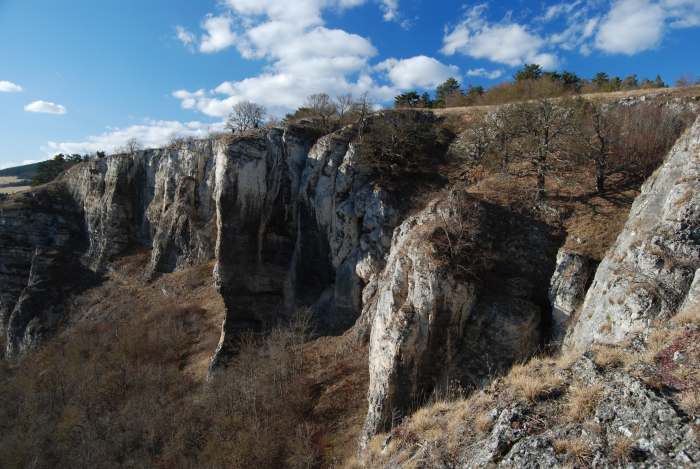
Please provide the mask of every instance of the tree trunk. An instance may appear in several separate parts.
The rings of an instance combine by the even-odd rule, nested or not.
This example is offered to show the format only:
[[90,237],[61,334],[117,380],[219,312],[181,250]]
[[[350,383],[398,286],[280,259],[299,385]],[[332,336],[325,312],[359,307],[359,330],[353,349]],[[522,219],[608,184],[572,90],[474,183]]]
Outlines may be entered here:
[[605,165],[604,161],[600,159],[596,161],[596,188],[598,195],[604,192],[605,186],[604,188],[605,182]]

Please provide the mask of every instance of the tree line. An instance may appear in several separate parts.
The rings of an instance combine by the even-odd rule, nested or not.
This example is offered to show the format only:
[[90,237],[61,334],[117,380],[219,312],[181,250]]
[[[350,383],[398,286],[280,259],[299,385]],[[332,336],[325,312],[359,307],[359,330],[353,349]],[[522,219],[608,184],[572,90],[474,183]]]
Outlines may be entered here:
[[[395,97],[393,105],[397,108],[438,108],[496,104],[501,104],[526,99],[534,99],[546,97],[556,97],[586,93],[622,91],[628,90],[662,88],[667,86],[659,74],[653,79],[641,79],[635,74],[626,77],[610,76],[604,72],[600,72],[590,79],[585,79],[570,71],[554,72],[545,71],[538,64],[526,64],[515,73],[512,81],[499,84],[487,90],[483,87],[468,85],[465,89],[456,78],[450,78],[433,90],[434,100],[429,92],[407,91]],[[691,83],[690,79],[684,79],[677,84],[684,87]]]

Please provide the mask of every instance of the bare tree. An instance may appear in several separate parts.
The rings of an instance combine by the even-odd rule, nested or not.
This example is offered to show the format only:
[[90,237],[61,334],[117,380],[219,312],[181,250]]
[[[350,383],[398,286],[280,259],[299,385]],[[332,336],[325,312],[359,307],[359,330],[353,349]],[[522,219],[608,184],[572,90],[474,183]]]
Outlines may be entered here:
[[584,155],[594,161],[596,172],[595,171],[596,189],[598,193],[602,193],[605,188],[605,180],[609,158],[613,151],[613,147],[618,133],[618,125],[615,118],[610,111],[607,111],[601,103],[595,102],[586,102],[582,107],[582,124],[580,129]]
[[261,126],[265,118],[266,110],[263,106],[249,101],[241,101],[235,105],[227,120],[226,127],[228,129],[235,133],[257,128]]
[[313,94],[307,97],[306,107],[312,111],[316,115],[321,118],[323,125],[327,125],[329,119],[337,113],[337,107],[328,94],[324,93],[320,93],[316,94]]
[[345,125],[345,119],[348,113],[351,112],[354,104],[354,99],[352,93],[347,93],[349,94],[338,95],[335,100],[335,104],[341,125]]
[[373,109],[373,103],[367,92],[364,92],[360,97],[353,105],[353,113],[357,115],[358,133],[358,139],[361,140],[367,125],[367,120]]
[[568,102],[564,101],[557,103],[550,99],[541,99],[536,101],[528,102],[517,105],[512,108],[510,120],[517,130],[518,136],[514,141],[519,154],[531,162],[536,173],[537,181],[536,187],[538,200],[545,198],[545,190],[546,176],[553,162],[561,161],[566,148],[567,137],[571,135],[575,121],[574,107]]
[[123,148],[123,152],[131,154],[131,153],[135,153],[142,150],[143,146],[139,140],[135,138],[130,138],[125,144]]
[[513,126],[509,119],[509,108],[504,106],[486,116],[486,124],[490,130],[493,141],[491,146],[494,151],[498,153],[501,163],[501,169],[503,173],[507,173],[511,155],[511,142],[517,135],[517,128]]

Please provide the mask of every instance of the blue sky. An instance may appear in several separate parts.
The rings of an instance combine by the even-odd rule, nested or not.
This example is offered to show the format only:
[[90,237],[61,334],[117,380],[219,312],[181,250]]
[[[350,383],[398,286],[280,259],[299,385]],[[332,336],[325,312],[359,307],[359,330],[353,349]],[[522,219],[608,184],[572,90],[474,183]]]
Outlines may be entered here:
[[658,73],[671,84],[682,75],[700,75],[700,0],[620,0],[534,1],[518,0],[479,2],[407,0],[0,0],[0,167],[44,159],[56,152],[111,151],[135,137],[148,146],[162,144],[174,135],[203,135],[218,128],[230,108],[241,99],[259,102],[279,116],[301,104],[313,92],[368,94],[378,103],[387,102],[402,89],[431,88],[451,75],[464,82],[488,86],[509,78],[522,63],[536,62],[553,69],[567,69],[588,77],[597,72],[653,78]]

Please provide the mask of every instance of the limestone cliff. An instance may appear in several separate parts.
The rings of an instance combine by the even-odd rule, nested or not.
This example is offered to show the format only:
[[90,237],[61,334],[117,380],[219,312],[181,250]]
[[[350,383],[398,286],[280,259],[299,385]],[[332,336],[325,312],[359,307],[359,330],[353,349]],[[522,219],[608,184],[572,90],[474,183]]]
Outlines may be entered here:
[[663,164],[643,186],[641,194],[634,203],[628,221],[613,248],[603,260],[587,293],[582,307],[570,330],[566,342],[567,346],[584,348],[592,343],[618,343],[636,332],[651,331],[655,320],[667,320],[674,315],[688,298],[700,264],[700,119],[677,143]]

